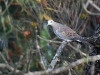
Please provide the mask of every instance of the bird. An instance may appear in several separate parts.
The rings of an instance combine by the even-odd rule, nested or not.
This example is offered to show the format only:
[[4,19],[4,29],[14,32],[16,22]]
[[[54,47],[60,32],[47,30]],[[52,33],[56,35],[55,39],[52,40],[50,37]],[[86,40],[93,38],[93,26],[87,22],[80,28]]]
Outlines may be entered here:
[[52,20],[48,20],[48,22],[47,26],[52,26],[54,32],[58,37],[64,41],[71,42],[76,41],[80,43],[83,43],[90,46],[91,47],[93,47],[92,44],[91,44],[87,41],[87,37],[83,37],[78,34],[72,29],[69,27],[65,25],[63,25]]

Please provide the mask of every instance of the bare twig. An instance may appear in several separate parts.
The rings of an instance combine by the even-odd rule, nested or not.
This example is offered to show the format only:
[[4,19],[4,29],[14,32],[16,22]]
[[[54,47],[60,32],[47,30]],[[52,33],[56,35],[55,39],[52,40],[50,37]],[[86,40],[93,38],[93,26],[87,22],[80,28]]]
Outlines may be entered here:
[[7,64],[1,63],[0,64],[0,68],[4,69],[8,69],[10,71],[15,71],[15,73],[23,73],[19,70],[15,70],[14,68]]
[[100,12],[100,8],[95,4],[94,4],[92,0],[88,0],[86,4],[85,5],[83,0],[82,0],[82,4],[83,8],[88,14],[93,15],[100,15],[100,13],[95,13],[88,11],[87,6],[88,8],[89,3],[90,4],[96,9]]
[[94,3],[93,2],[92,0],[88,0],[89,3],[96,9],[100,12],[100,8]]
[[[36,36],[41,39],[50,43],[55,43],[66,44],[66,42],[55,41],[53,40],[48,40],[43,38],[38,35]],[[69,43],[67,43],[67,45],[74,49],[76,51],[80,53],[85,56],[87,56],[85,53],[79,50],[73,46]]]
[[[58,49],[54,57],[53,56],[53,60],[52,60],[50,65],[49,66],[48,70],[53,69],[54,69],[54,67],[59,60],[59,56],[60,56],[62,52],[64,47],[65,47],[66,44],[61,44]],[[62,42],[65,43],[65,41]]]
[[50,40],[45,39],[41,37],[38,35],[37,36],[38,38],[47,42],[51,43],[55,43],[66,44],[66,43],[58,41]]
[[82,55],[87,56],[85,53],[74,47],[69,43],[67,45],[74,49],[76,51],[82,54]]
[[[68,69],[76,66],[80,64],[92,61],[93,62],[99,60],[100,60],[100,55],[95,55],[97,56],[88,56],[87,58],[83,58],[71,63],[67,65],[57,69],[52,72],[54,74],[60,73],[66,71],[66,69]],[[60,72],[59,73],[59,71],[60,71]]]
[[9,4],[7,6],[8,1],[5,1],[6,8],[2,13],[3,16],[8,9],[13,1],[14,0],[11,0]]
[[69,64],[67,64],[59,68],[52,70],[40,71],[34,72],[30,72],[23,75],[41,75],[45,74],[50,73],[53,75],[53,74],[57,74],[65,71],[69,69],[70,68],[74,67],[80,64],[92,61],[94,62],[95,61],[100,60],[100,55],[95,55],[97,56],[88,56],[87,58],[83,58]]
[[[49,66],[48,70],[53,69],[54,69],[54,68],[56,64],[59,60],[59,58],[62,52],[64,47],[65,47],[66,44],[61,44],[58,49],[54,57],[53,56],[53,60],[52,60],[50,65]],[[74,48],[69,42],[68,45],[69,46],[75,50],[76,51],[80,53],[85,56],[87,56],[87,55],[76,48]],[[63,41],[64,43],[66,42],[64,41]]]
[[[42,66],[44,70],[46,70],[46,66],[45,65],[47,64],[44,64],[44,56],[43,56],[41,51],[40,48],[39,43],[38,45],[38,40],[37,36],[36,37],[36,46],[39,53],[41,66]],[[37,35],[37,27],[36,28],[36,35]]]
[[7,60],[6,59],[0,51],[0,56],[2,57],[6,64],[8,64]]

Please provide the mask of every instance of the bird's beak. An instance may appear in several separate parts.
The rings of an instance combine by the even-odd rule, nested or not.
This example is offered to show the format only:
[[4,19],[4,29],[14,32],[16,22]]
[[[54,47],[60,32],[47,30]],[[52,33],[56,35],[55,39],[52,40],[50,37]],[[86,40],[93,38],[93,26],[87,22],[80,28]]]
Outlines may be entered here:
[[48,26],[51,24],[47,23],[47,27]]

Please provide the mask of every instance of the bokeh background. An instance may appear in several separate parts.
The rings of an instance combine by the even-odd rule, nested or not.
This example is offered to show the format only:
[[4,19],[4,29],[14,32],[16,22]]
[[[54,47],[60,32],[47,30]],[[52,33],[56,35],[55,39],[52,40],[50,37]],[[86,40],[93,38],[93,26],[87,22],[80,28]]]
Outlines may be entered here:
[[[5,61],[11,66],[24,72],[28,72],[30,71],[32,72],[46,70],[51,62],[53,57],[55,54],[57,50],[57,49],[60,45],[61,44],[46,42],[48,41],[42,40],[44,39],[48,40],[62,41],[53,33],[52,27],[48,26],[47,25],[47,21],[52,19],[53,20],[62,24],[68,26],[74,30],[80,35],[85,37],[89,37],[93,36],[94,32],[95,29],[98,24],[100,16],[96,15],[90,15],[83,9],[82,5],[83,1],[86,2],[87,0],[0,0],[0,49],[1,53],[5,59],[5,60],[0,55],[0,63],[5,63]],[[56,64],[55,68],[57,68],[63,66],[64,64],[73,62],[81,58],[85,57],[85,56],[76,51],[72,48],[67,45],[66,46],[63,51],[61,56],[60,57],[60,61]],[[82,64],[75,67],[71,68],[67,71],[63,73],[57,74],[58,75],[82,75],[84,71],[85,64],[83,62]],[[89,47],[83,44],[79,44],[76,42],[71,43],[72,46],[79,49],[87,55],[89,54]],[[0,68],[1,75],[2,74],[13,75],[13,73],[6,69]],[[99,12],[95,9],[90,5],[89,4],[88,9],[89,11],[97,13]],[[100,1],[98,0],[93,0],[93,1],[99,8],[100,4]],[[38,35],[43,38],[43,39],[41,39],[36,36]]]

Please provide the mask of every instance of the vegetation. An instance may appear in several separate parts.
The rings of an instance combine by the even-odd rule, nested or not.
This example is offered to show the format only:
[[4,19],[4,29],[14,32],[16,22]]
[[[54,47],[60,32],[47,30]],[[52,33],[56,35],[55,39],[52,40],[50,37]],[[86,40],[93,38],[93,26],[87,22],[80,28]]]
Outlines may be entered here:
[[[45,72],[41,72],[47,70],[50,65],[51,62],[62,42],[62,40],[57,37],[54,33],[51,26],[47,26],[47,21],[52,19],[53,20],[57,22],[68,26],[74,30],[80,35],[86,37],[93,37],[95,29],[97,26],[99,22],[100,17],[98,16],[100,11],[94,7],[95,6],[91,4],[87,6],[88,11],[87,12],[84,8],[84,4],[88,3],[89,0],[0,0],[0,52],[0,75],[26,75],[39,75],[46,74]],[[75,42],[71,42],[73,43],[66,44],[60,56],[59,55],[59,60],[56,64],[53,69],[57,69],[63,66],[76,61],[82,58],[88,57],[90,50],[89,46],[82,43]],[[84,68],[86,63],[83,62],[79,64],[72,67],[69,67],[68,70],[55,73],[52,74],[55,75],[82,75],[84,72]],[[99,8],[100,4],[99,0],[93,0],[93,4],[94,2],[98,7]],[[100,45],[99,47],[98,51],[100,49]],[[90,74],[86,74],[84,75],[88,75]],[[93,56],[95,55],[90,55]],[[35,73],[38,72],[40,73]]]

